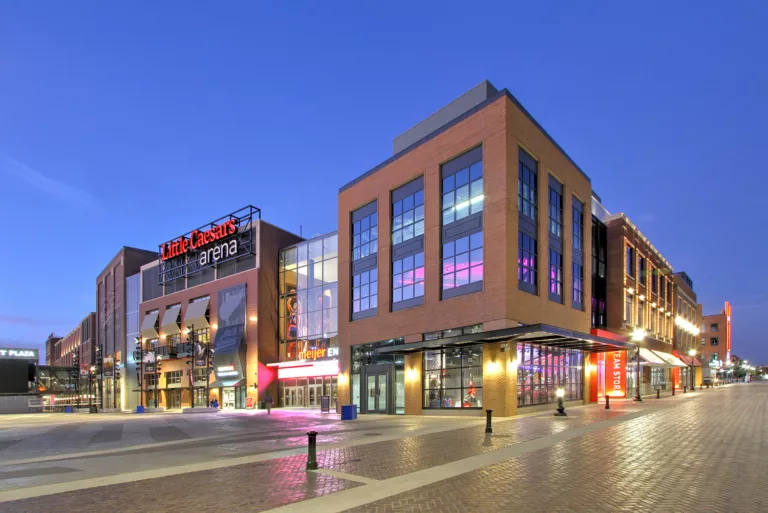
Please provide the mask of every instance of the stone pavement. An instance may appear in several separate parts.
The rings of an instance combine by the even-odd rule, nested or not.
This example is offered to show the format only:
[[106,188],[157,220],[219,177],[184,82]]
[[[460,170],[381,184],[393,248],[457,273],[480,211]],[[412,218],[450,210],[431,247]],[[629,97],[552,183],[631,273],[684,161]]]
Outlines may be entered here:
[[[201,511],[263,511],[274,508],[287,512],[350,511],[370,512],[605,511],[768,511],[768,486],[763,485],[768,467],[768,385],[750,384],[713,389],[640,404],[624,403],[607,412],[600,406],[570,409],[568,418],[554,418],[550,413],[494,422],[494,435],[484,436],[482,420],[439,419],[435,425],[420,417],[411,426],[401,418],[369,422],[353,435],[339,435],[330,446],[318,446],[319,472],[306,472],[303,446],[291,453],[281,451],[244,458],[201,462],[183,467],[112,475],[113,483],[93,488],[104,481],[52,495],[50,487],[23,487],[0,493],[0,511],[40,511],[53,506],[68,511],[102,510],[114,507],[126,511],[173,511],[191,506]],[[49,472],[66,487],[67,471],[80,461],[65,460],[35,469]],[[8,468],[0,466],[0,480],[17,481],[15,477],[2,472],[23,472],[30,467],[24,465]],[[31,498],[9,501],[13,493],[22,493]],[[330,422],[327,433],[342,429]]]

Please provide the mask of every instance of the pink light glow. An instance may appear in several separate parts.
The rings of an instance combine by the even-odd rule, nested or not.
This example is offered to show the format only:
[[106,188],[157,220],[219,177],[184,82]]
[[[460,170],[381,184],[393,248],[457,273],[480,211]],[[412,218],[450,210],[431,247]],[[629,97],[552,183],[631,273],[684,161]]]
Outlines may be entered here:
[[338,375],[339,369],[338,360],[331,360],[327,361],[322,361],[311,363],[304,365],[294,365],[294,366],[278,368],[278,379],[297,378],[319,376],[333,376]]

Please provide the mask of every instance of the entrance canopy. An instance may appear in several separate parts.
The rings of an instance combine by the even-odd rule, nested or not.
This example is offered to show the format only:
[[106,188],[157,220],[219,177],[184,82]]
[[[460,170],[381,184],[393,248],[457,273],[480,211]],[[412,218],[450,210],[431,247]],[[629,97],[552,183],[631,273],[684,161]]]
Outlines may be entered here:
[[209,388],[232,387],[236,387],[245,385],[245,379],[236,379],[232,380],[217,380],[210,384]]
[[594,352],[601,352],[631,350],[635,350],[637,345],[626,342],[573,331],[545,324],[535,324],[491,331],[474,333],[455,337],[450,337],[420,342],[396,345],[377,349],[378,354],[405,354],[430,349],[484,343],[489,343],[509,341],[543,345],[563,349],[573,349]]
[[674,367],[684,367],[686,366],[682,361],[672,354],[658,351],[654,352],[665,361],[669,366]]
[[701,367],[701,364],[697,358],[681,354],[679,357],[683,362],[685,364],[689,366]]

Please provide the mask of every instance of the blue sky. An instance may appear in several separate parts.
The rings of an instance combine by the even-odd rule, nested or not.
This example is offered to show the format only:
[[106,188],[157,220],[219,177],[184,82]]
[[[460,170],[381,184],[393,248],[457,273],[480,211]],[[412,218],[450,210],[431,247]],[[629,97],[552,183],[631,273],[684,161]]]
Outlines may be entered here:
[[249,203],[262,208],[265,220],[305,235],[335,230],[337,188],[390,156],[393,138],[484,79],[511,91],[588,174],[609,211],[625,211],[676,268],[690,273],[705,313],[718,311],[726,299],[733,304],[734,353],[768,365],[768,344],[760,320],[768,308],[768,281],[757,263],[766,250],[763,223],[767,181],[763,148],[768,134],[768,70],[766,66],[768,3],[736,2],[723,9],[720,2],[576,2],[473,4],[466,3],[276,2],[36,2],[17,0],[0,5],[0,215],[5,225],[0,246],[0,345],[39,346],[49,332],[68,333],[95,305],[95,277],[123,244],[154,250],[159,243]]

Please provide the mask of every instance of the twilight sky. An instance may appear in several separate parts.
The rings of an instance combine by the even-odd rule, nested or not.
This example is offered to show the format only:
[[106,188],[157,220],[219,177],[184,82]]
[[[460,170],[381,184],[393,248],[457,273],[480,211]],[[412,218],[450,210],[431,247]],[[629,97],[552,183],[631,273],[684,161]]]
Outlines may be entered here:
[[440,2],[428,7],[412,2],[206,2],[196,1],[134,2],[5,0],[0,7],[0,213],[4,226],[0,247],[0,346],[40,347],[48,333],[67,334],[95,305],[95,277],[123,244],[155,250],[158,244],[249,203],[262,208],[264,220],[306,235],[335,230],[337,188],[390,156],[393,138],[484,79],[510,90],[589,175],[610,212],[625,212],[675,267],[690,274],[705,314],[719,311],[727,299],[733,305],[733,351],[752,362],[768,364],[768,342],[759,321],[768,309],[768,280],[754,265],[767,248],[763,219],[767,184],[764,150],[768,136],[767,2],[692,2],[550,2],[548,7],[515,3]]

